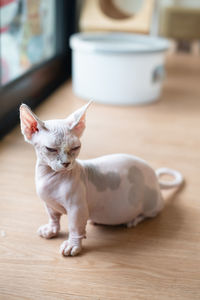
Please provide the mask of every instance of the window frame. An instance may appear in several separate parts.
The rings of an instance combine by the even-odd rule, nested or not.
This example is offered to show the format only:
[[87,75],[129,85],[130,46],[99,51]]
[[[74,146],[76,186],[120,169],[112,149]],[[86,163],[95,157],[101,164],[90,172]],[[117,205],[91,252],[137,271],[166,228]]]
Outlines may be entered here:
[[10,82],[0,87],[0,139],[17,124],[19,120],[19,106],[22,102],[34,108],[56,89],[61,84],[71,76],[71,51],[69,45],[69,37],[75,30],[75,17],[76,1],[72,0],[60,0],[56,2],[56,55],[52,58],[39,64],[31,69],[21,76]]

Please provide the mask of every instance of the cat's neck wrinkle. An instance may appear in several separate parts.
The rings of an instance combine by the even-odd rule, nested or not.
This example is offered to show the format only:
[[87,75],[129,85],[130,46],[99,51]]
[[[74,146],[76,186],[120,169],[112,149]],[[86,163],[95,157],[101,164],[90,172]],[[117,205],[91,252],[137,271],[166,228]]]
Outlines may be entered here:
[[53,173],[53,170],[47,165],[43,162],[39,160],[37,160],[36,168],[36,172],[37,176],[42,177],[48,174]]

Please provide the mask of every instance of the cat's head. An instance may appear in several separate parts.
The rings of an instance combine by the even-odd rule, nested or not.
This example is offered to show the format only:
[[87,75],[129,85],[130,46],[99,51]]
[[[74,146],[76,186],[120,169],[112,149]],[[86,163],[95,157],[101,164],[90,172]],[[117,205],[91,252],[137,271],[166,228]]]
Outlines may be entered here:
[[27,105],[23,104],[20,107],[20,112],[21,130],[24,137],[26,141],[30,143],[35,147],[36,153],[41,162],[49,166],[53,170],[57,172],[65,170],[70,170],[73,168],[73,164],[78,155],[80,151],[81,145],[80,138],[85,128],[85,119],[86,111],[89,106],[91,102],[90,102],[78,110],[71,114],[68,118],[55,120],[41,121],[31,110]]

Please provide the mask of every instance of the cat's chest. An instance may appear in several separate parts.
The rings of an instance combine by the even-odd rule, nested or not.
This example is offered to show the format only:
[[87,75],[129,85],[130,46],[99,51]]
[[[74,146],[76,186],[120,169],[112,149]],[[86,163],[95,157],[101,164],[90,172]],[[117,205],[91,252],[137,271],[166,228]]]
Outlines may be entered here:
[[47,174],[44,176],[39,176],[41,175],[36,176],[36,190],[39,197],[46,202],[55,202],[59,204],[60,205],[64,205],[64,204],[69,197],[72,192],[72,187],[73,185],[70,179],[63,175],[57,174],[52,176],[51,174]]

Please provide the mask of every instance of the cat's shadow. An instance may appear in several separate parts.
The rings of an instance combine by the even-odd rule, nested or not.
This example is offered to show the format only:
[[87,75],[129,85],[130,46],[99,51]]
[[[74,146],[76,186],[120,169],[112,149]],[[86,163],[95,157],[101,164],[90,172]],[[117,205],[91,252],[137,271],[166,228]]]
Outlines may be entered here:
[[[165,201],[165,206],[162,212],[158,215],[156,217],[147,219],[139,224],[135,227],[131,228],[126,228],[126,226],[115,226],[93,225],[88,225],[88,240],[84,244],[83,250],[81,254],[82,255],[92,251],[99,252],[99,251],[108,252],[108,251],[114,253],[115,249],[124,251],[124,248],[128,248],[132,247],[134,252],[144,248],[152,247],[151,240],[153,239],[156,241],[162,240],[177,239],[178,236],[181,229],[184,218],[183,215],[183,210],[181,210],[180,205],[177,205],[175,201],[180,202],[180,199],[177,195],[177,191],[175,190],[167,193],[164,197]],[[133,246],[129,246],[131,242]],[[155,242],[154,245],[155,248]]]

